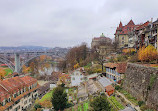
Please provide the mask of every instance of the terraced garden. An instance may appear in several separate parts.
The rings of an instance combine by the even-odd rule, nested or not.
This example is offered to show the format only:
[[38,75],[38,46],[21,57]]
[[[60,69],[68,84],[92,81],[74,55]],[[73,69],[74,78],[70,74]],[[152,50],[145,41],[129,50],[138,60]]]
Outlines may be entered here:
[[89,106],[89,102],[86,102],[82,103],[71,108],[65,111],[88,111]]
[[109,97],[108,99],[111,104],[111,106],[112,104],[114,108],[118,110],[124,109],[125,107],[119,102],[118,102],[114,96]]
[[131,95],[131,94],[126,91],[122,89],[118,91],[125,95],[125,97],[135,105],[138,105],[138,102],[136,98]]
[[51,100],[52,96],[53,90],[50,91],[44,95],[40,101],[41,102],[45,101],[46,100]]

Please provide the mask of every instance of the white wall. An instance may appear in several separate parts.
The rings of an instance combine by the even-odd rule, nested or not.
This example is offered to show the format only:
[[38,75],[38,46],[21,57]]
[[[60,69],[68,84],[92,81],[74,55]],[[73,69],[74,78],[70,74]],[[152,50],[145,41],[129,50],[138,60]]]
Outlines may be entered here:
[[80,71],[76,70],[71,74],[71,86],[76,86],[80,85],[80,83],[84,81],[84,76]]

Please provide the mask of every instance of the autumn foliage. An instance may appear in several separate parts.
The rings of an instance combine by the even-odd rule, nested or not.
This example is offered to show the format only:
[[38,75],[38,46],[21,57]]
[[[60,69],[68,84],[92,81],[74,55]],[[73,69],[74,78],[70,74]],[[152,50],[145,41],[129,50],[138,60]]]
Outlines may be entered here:
[[137,51],[133,48],[129,48],[127,49],[123,49],[122,52],[126,54],[131,54]]
[[29,73],[31,69],[29,68],[31,67],[26,67],[25,64],[22,68],[22,72],[26,74],[27,73]]
[[75,69],[79,68],[79,63],[78,63],[74,65],[74,69]]
[[52,105],[51,101],[47,100],[46,100],[42,102],[40,102],[41,106],[47,108],[51,108],[52,106]]
[[4,77],[6,73],[4,69],[2,68],[0,68],[0,79],[1,81]]
[[148,62],[153,61],[158,59],[158,51],[153,47],[155,46],[150,45],[145,48],[145,47],[140,48],[138,52],[138,58],[140,61],[144,61]]

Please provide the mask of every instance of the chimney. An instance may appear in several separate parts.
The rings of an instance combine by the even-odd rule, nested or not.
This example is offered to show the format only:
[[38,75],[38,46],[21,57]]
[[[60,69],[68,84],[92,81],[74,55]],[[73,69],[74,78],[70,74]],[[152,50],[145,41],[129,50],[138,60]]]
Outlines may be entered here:
[[153,18],[151,18],[151,24],[153,22]]

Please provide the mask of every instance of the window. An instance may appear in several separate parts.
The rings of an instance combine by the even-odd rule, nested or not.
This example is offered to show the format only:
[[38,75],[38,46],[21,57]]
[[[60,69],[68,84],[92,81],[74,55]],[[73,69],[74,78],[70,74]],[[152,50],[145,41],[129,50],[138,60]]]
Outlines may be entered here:
[[124,37],[122,37],[122,40],[124,40]]
[[8,101],[9,103],[11,100],[11,98],[9,98]]
[[16,98],[16,93],[12,96],[15,98]]
[[26,104],[27,104],[27,100],[23,103]]
[[124,44],[124,41],[122,41],[122,44]]

